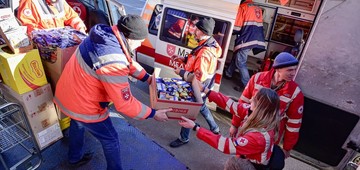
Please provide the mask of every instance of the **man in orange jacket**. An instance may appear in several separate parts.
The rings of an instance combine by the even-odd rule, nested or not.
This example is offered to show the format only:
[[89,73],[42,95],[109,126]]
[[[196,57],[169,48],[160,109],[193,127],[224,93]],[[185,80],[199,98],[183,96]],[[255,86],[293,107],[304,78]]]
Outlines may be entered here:
[[248,55],[251,50],[258,52],[264,51],[266,47],[263,30],[263,22],[262,9],[254,4],[252,0],[242,0],[238,10],[238,12],[235,23],[236,28],[234,30],[233,34],[237,35],[236,36],[234,49],[234,53],[233,57],[229,66],[225,71],[223,76],[227,79],[231,79],[235,70],[238,69],[241,75],[241,82],[239,82],[239,86],[235,86],[234,88],[236,91],[240,91],[243,89],[240,87],[245,87],[247,84],[250,78],[247,66],[246,66]]
[[36,29],[45,29],[62,27],[66,26],[70,26],[77,30],[81,31],[85,33],[86,29],[85,25],[78,15],[68,4],[65,0],[20,0],[17,17],[25,27],[26,25],[28,29],[27,31],[28,35],[31,35],[31,32]]
[[147,28],[140,16],[134,15],[127,15],[120,18],[117,25],[112,27],[100,24],[93,27],[90,31],[88,37],[84,39],[66,65],[57,84],[54,101],[63,113],[71,118],[69,133],[69,164],[76,166],[86,163],[91,159],[92,155],[84,153],[84,133],[86,129],[101,142],[108,168],[116,170],[122,169],[121,165],[120,146],[118,135],[112,124],[109,115],[108,106],[110,102],[113,102],[117,111],[128,116],[128,117],[141,120],[151,118],[160,121],[167,121],[167,117],[166,112],[172,109],[155,110],[138,101],[131,93],[128,78],[129,75],[143,81],[151,82],[151,76],[136,62],[131,59],[130,52],[140,46],[148,34]]
[[[177,56],[173,56],[174,60],[180,60],[185,63],[185,69],[175,68],[175,73],[180,75],[183,79],[188,80],[193,79],[190,77],[194,77],[202,83],[205,87],[212,88],[214,84],[214,77],[216,69],[217,63],[217,59],[222,55],[222,50],[220,46],[217,42],[212,35],[215,25],[215,21],[211,18],[204,18],[199,20],[196,24],[195,39],[199,41],[199,45],[191,51],[191,53],[185,58]],[[206,105],[206,95],[202,98],[204,102],[200,110],[200,112],[210,126],[210,130],[217,135],[219,132],[219,127],[216,123],[209,109]],[[183,145],[189,142],[190,129],[182,127],[179,138],[170,143],[170,147],[178,147]]]

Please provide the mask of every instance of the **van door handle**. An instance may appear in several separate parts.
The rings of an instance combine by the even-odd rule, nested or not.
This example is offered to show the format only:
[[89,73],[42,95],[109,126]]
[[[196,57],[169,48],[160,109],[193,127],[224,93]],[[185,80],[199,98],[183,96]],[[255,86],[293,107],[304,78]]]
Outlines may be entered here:
[[347,144],[347,148],[349,148],[358,152],[360,152],[360,145],[356,144],[354,141],[350,140]]

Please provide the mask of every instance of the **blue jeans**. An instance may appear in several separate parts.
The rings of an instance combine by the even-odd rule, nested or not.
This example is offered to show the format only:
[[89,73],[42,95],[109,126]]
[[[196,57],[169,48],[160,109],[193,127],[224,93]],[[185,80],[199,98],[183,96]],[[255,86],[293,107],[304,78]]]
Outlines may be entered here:
[[232,77],[233,73],[236,68],[240,71],[241,75],[241,83],[245,86],[246,86],[250,78],[248,70],[246,65],[248,54],[249,53],[251,49],[241,49],[236,52],[235,53],[228,68],[225,72],[226,76],[231,77]]
[[[200,109],[200,112],[207,122],[209,126],[211,131],[216,132],[214,131],[219,131],[219,127],[216,123],[213,117],[211,112],[207,106],[205,101],[204,103]],[[189,140],[190,130],[192,129],[182,127],[181,129],[180,136],[181,137],[180,140],[184,142],[188,141]]]
[[82,159],[84,154],[85,130],[89,131],[92,135],[98,139],[102,145],[103,150],[107,163],[107,169],[118,170],[122,170],[121,162],[120,149],[120,145],[118,137],[118,134],[114,128],[109,116],[107,119],[101,122],[93,123],[86,123],[78,121],[71,119],[69,131],[69,139],[70,137],[69,150],[68,155],[70,163],[74,163]]

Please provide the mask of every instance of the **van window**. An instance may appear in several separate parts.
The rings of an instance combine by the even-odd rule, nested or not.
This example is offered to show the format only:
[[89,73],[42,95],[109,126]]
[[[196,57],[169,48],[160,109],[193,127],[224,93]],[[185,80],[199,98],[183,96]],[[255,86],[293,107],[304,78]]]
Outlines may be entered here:
[[[197,14],[182,11],[170,8],[166,8],[164,12],[164,17],[160,34],[160,39],[163,41],[169,42],[177,45],[192,49],[196,47],[198,44],[194,37],[195,30],[196,28],[195,24],[199,21],[199,19],[203,18],[204,16]],[[225,21],[213,18],[216,22],[214,30],[213,35],[223,49],[225,45],[226,36],[226,32],[229,32],[230,22]]]
[[157,35],[158,32],[158,28],[160,24],[162,11],[163,5],[159,4],[158,3],[155,7],[150,20],[148,28],[150,34]]

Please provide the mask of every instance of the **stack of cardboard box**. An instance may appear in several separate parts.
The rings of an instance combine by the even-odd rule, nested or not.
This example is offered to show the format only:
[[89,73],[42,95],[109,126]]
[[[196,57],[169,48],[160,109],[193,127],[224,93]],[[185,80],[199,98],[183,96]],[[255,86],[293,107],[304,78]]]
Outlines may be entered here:
[[29,123],[38,145],[41,150],[63,137],[60,127],[57,114],[52,100],[53,96],[50,84],[47,83],[46,77],[38,51],[34,49],[26,53],[13,54],[5,51],[6,47],[2,46],[2,49],[0,46],[0,72],[5,84],[0,83],[0,87],[2,90],[3,96],[9,101],[19,103],[22,105],[25,111],[26,115],[25,115]]
[[27,27],[25,26],[20,26],[10,8],[2,8],[4,9],[0,9],[0,34],[1,36],[13,53],[21,53],[28,52],[26,51],[33,49],[32,44],[27,34]]
[[[74,53],[77,48],[78,44],[86,37],[86,35],[74,29],[69,27],[63,28],[58,28],[43,30],[33,31],[32,33],[34,44],[38,47],[40,56],[43,64],[46,75],[50,83],[54,93],[55,93],[56,85],[66,64]],[[65,115],[56,107],[58,115],[61,128],[63,130],[70,126],[70,118]]]

